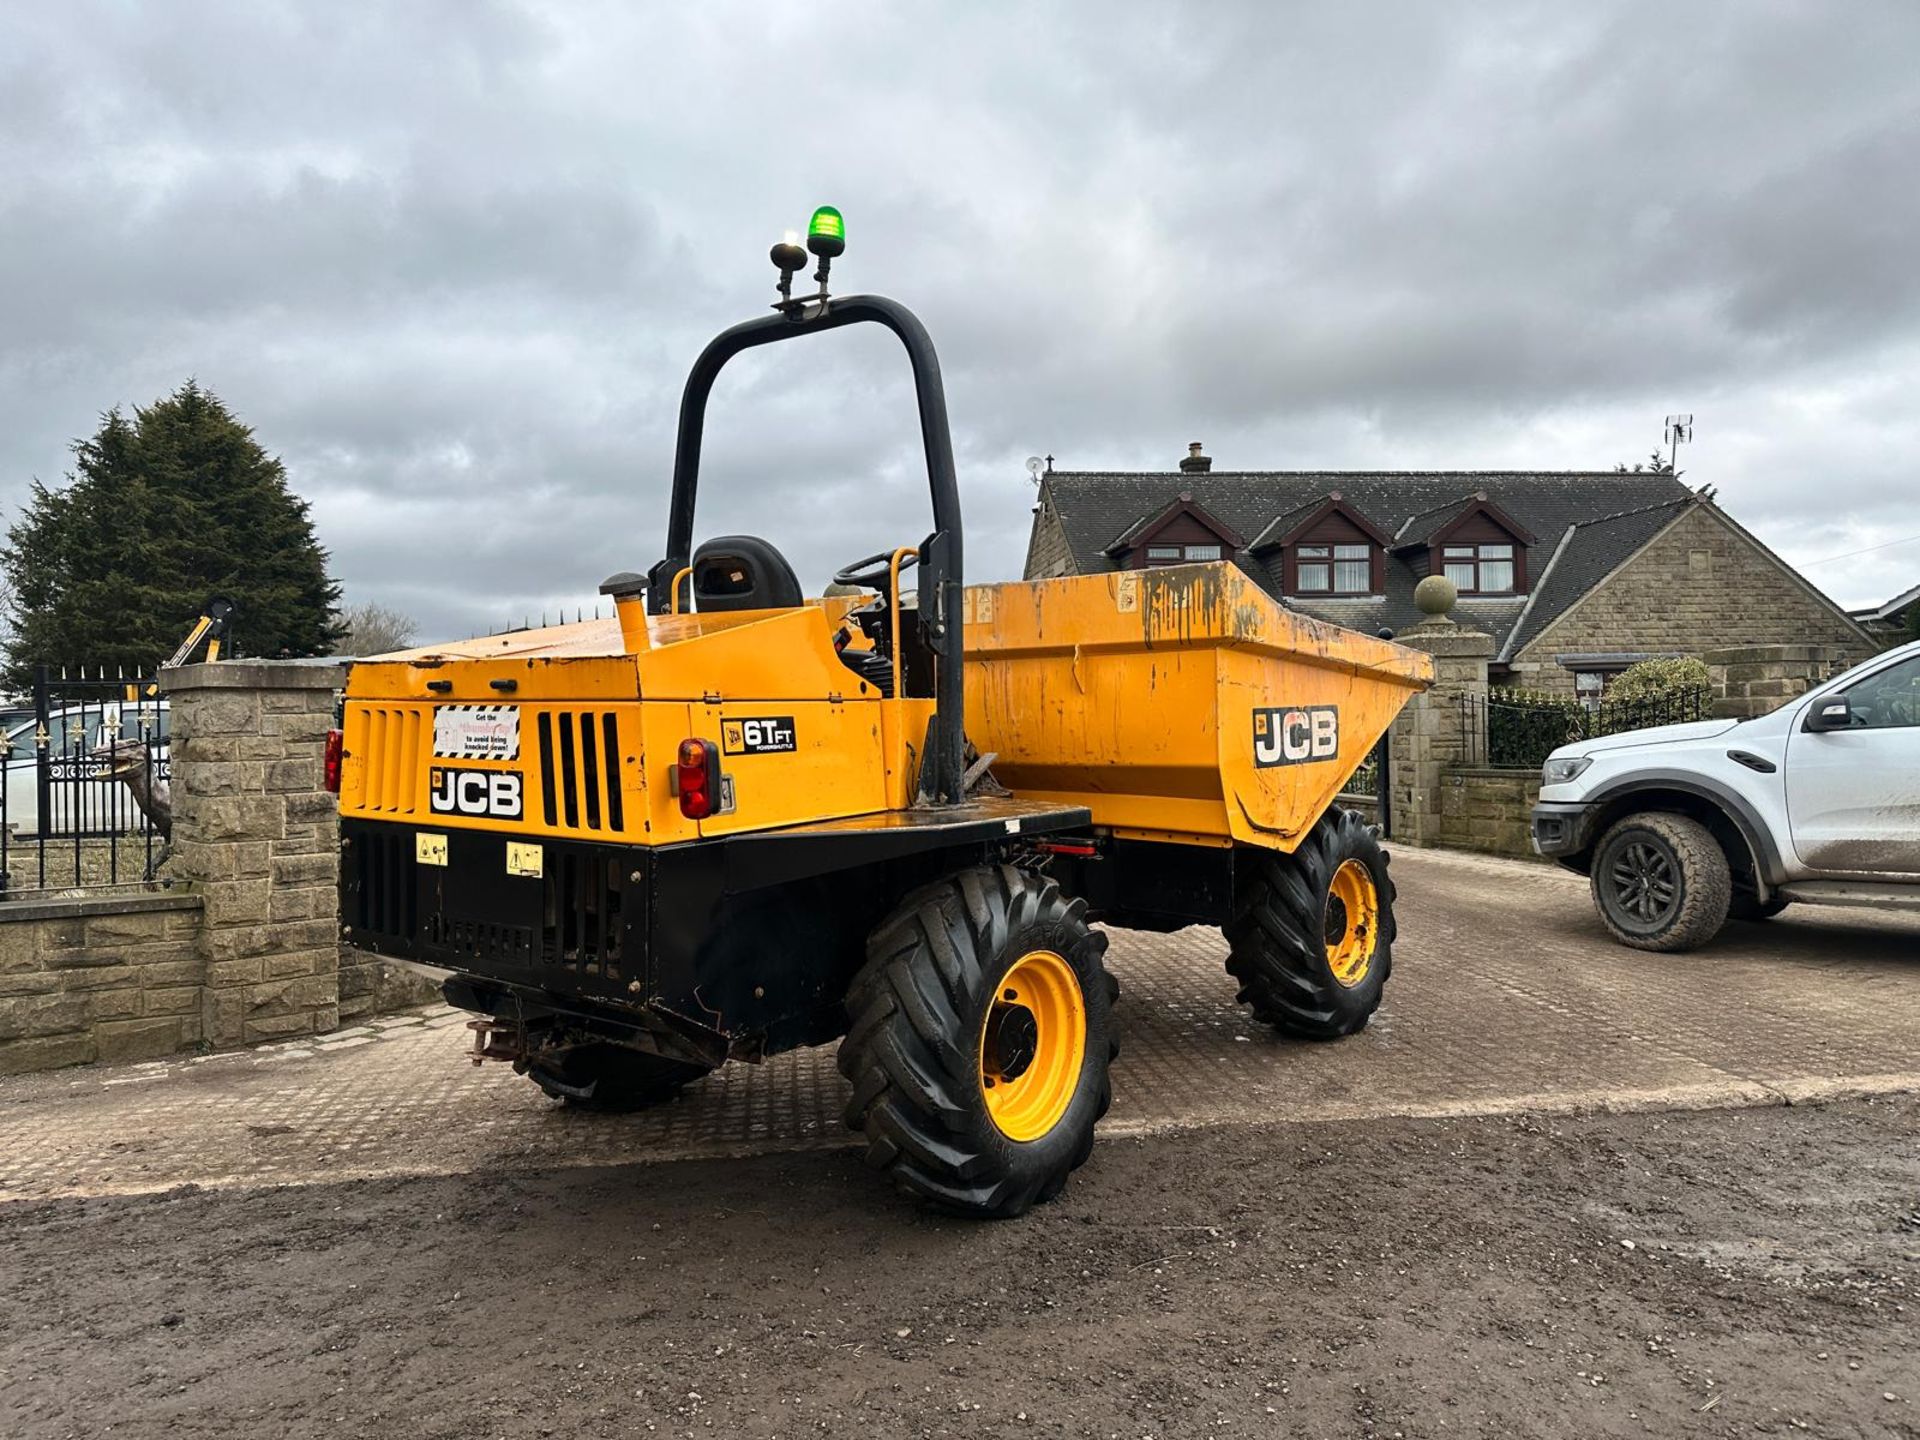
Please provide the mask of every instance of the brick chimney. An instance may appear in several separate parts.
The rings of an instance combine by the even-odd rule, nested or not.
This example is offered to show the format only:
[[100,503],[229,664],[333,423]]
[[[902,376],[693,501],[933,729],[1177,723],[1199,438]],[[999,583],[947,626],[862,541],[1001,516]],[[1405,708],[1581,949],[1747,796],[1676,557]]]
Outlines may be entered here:
[[1186,473],[1208,473],[1211,467],[1211,458],[1202,453],[1202,442],[1191,442],[1188,455],[1179,462],[1179,469]]

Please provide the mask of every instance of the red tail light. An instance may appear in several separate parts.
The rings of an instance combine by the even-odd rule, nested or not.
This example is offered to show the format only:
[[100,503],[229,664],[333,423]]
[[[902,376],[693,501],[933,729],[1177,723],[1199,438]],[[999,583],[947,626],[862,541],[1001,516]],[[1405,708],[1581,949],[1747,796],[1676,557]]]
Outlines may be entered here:
[[323,766],[323,784],[327,792],[337,795],[340,789],[343,751],[343,732],[339,729],[329,729],[326,735]]
[[720,760],[718,748],[710,741],[690,737],[679,746],[674,777],[674,787],[683,816],[698,820],[710,817],[720,809]]

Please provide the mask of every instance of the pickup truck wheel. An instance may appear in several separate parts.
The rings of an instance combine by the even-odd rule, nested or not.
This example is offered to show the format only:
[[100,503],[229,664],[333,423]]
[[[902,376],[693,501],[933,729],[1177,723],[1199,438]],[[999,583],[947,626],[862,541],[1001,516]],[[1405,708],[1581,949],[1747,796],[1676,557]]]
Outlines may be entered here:
[[1605,833],[1595,851],[1589,880],[1601,920],[1615,939],[1631,947],[1661,952],[1675,952],[1698,947],[1719,932],[1728,916],[1732,898],[1732,875],[1725,855],[1707,827],[1684,815],[1649,811],[1623,818]]
[[898,1187],[953,1211],[993,1218],[1011,1217],[1055,1197],[1092,1151],[1094,1127],[1110,1103],[1111,1006],[1118,988],[1104,968],[1105,935],[1088,927],[1085,901],[1067,898],[1054,882],[1010,866],[979,866],[910,893],[868,939],[867,960],[846,997],[851,1026],[839,1049],[838,1068],[854,1087],[844,1120],[867,1138],[866,1163],[888,1175]]
[[1387,869],[1387,856],[1360,813],[1333,808],[1324,814],[1291,855],[1265,850],[1244,850],[1234,917],[1223,930],[1230,947],[1226,969],[1241,985],[1238,997],[1263,1022],[1302,1038],[1330,1040],[1363,1030],[1379,1005],[1392,962],[1395,890]]
[[708,1074],[716,1067],[666,1058],[611,1044],[593,1043],[542,1053],[529,1064],[527,1075],[549,1097],[563,1101],[570,1108],[617,1113],[641,1109],[674,1098],[683,1086]]

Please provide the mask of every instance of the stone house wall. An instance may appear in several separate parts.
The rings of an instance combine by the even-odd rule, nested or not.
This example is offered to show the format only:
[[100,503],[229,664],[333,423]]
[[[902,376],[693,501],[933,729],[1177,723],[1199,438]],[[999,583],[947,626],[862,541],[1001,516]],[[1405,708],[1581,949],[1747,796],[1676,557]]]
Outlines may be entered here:
[[1054,508],[1043,479],[1039,504],[1035,508],[1035,520],[1030,537],[1029,550],[1023,574],[1029,579],[1053,578],[1074,573],[1074,563],[1064,526]]
[[1727,648],[1704,653],[1715,692],[1715,715],[1744,719],[1766,714],[1824,682],[1853,663],[1848,653],[1816,645],[1776,645]]
[[1530,689],[1574,693],[1574,674],[1555,660],[1556,655],[1618,653],[1699,654],[1704,647],[1821,644],[1847,665],[1868,658],[1879,648],[1845,613],[1780,562],[1713,504],[1696,504],[1514,655],[1512,683]]

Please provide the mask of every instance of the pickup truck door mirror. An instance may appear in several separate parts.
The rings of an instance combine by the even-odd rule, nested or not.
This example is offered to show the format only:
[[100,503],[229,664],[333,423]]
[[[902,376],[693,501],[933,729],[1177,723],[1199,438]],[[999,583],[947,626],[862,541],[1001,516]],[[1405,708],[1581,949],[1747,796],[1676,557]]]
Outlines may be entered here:
[[1803,728],[1810,732],[1828,732],[1848,729],[1852,726],[1853,718],[1850,702],[1844,695],[1826,697],[1816,701],[1807,714]]

